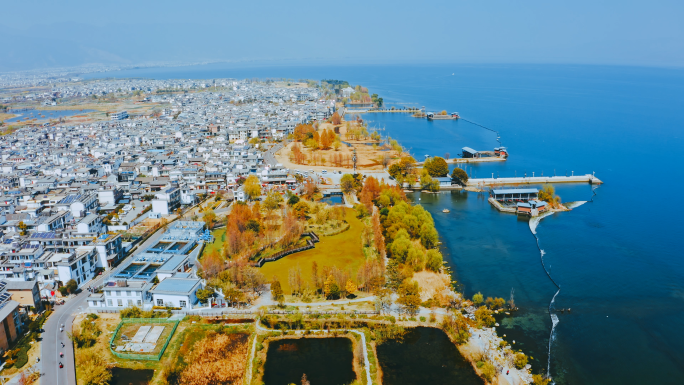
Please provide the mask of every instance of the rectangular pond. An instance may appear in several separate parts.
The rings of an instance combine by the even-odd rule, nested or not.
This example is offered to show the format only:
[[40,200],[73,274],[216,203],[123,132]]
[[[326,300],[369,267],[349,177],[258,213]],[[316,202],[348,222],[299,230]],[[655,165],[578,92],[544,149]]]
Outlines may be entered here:
[[301,339],[286,339],[273,341],[269,343],[266,361],[264,365],[264,372],[263,381],[265,385],[300,384],[304,373],[308,380],[311,384],[320,385],[345,385],[354,381],[356,377],[353,367],[353,343],[347,338],[303,338]]
[[187,242],[177,242],[173,244],[174,245],[167,250],[173,252],[177,251],[181,249],[186,245],[187,245]]
[[330,205],[340,205],[344,204],[344,201],[343,196],[339,195],[331,195],[321,198],[319,202],[326,203]]
[[120,278],[129,278],[136,274],[136,273],[144,267],[144,264],[140,264],[132,263],[132,264],[128,266],[120,272],[119,273],[115,275],[115,277]]
[[140,369],[140,370],[124,368],[114,367],[112,370],[112,379],[109,384],[112,385],[147,385],[151,383],[152,378],[154,374],[154,370],[150,369]]
[[377,356],[383,375],[383,385],[392,385],[456,384],[461,385],[483,385],[484,381],[476,374],[472,366],[460,353],[457,348],[443,331],[439,329],[423,327],[408,329],[401,340],[389,340],[377,346]]

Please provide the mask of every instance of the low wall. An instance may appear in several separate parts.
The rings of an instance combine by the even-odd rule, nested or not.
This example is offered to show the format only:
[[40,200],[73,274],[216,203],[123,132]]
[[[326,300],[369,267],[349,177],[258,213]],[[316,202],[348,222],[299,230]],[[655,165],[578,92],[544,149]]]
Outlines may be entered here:
[[517,213],[517,209],[505,207],[501,205],[498,201],[491,197],[489,198],[488,199],[489,203],[496,208],[499,212]]
[[[119,358],[126,359],[138,360],[159,361],[164,353],[180,321],[180,320],[171,321],[167,319],[161,318],[128,318],[121,321],[115,330],[110,340],[109,348],[112,353]],[[173,327],[162,348],[158,354],[133,354],[116,352],[112,347],[115,339],[121,327],[128,323],[166,323],[173,324]]]
[[262,258],[258,260],[255,264],[256,267],[262,267],[264,263],[278,260],[288,255],[310,249],[315,248],[315,243],[319,243],[319,238],[313,231],[308,233],[303,233],[302,236],[308,236],[312,239],[307,240],[307,245],[293,249],[286,250],[278,253],[270,257],[266,258]]

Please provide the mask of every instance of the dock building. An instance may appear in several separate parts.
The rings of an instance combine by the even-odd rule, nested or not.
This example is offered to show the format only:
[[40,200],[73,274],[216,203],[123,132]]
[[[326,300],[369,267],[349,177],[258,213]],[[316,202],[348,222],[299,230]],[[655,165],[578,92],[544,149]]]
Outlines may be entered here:
[[501,202],[514,201],[528,201],[537,198],[539,190],[532,188],[527,188],[525,189],[493,189],[491,192],[491,196],[496,200]]

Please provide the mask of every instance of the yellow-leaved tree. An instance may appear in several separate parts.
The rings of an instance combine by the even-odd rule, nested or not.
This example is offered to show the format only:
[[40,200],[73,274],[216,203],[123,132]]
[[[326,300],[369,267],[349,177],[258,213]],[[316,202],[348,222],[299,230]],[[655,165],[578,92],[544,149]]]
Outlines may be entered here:
[[261,196],[261,186],[258,177],[254,175],[249,175],[244,183],[244,192],[248,195],[249,199],[253,199],[257,198]]
[[347,294],[352,294],[357,291],[357,285],[349,278],[345,286]]
[[324,293],[326,298],[328,298],[330,295],[331,291],[331,287],[334,283],[334,279],[332,275],[329,275],[324,284]]

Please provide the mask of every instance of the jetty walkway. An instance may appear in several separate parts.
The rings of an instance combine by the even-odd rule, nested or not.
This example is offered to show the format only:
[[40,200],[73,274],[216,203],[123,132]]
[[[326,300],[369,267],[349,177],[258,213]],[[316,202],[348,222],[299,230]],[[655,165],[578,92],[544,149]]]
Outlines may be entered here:
[[[452,158],[445,160],[447,164],[472,163],[497,162],[505,161],[508,159],[501,157],[482,157],[480,158]],[[415,165],[417,168],[423,166],[425,162],[421,161],[422,162],[416,162]]]
[[587,175],[569,176],[556,176],[520,177],[498,178],[479,178],[469,179],[467,185],[470,186],[484,186],[507,185],[534,184],[561,183],[579,183],[602,184],[603,182],[592,174],[585,174]]

